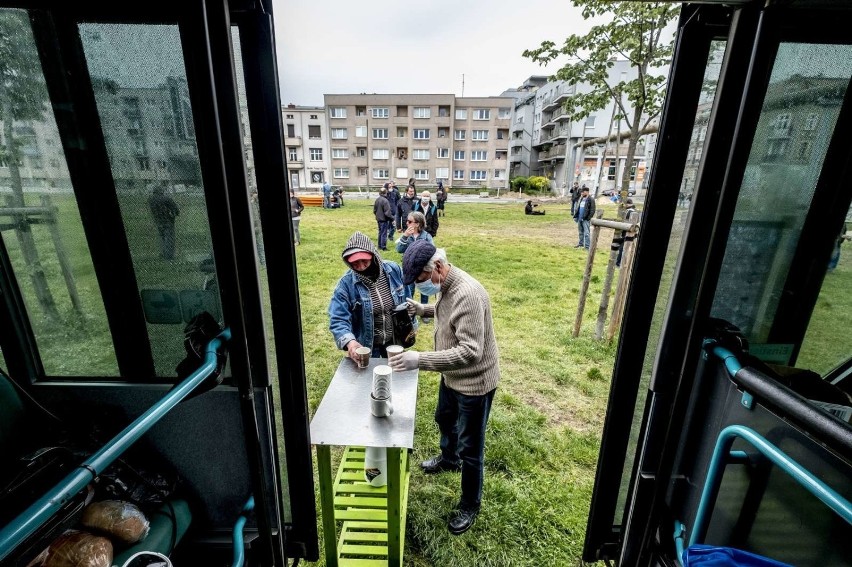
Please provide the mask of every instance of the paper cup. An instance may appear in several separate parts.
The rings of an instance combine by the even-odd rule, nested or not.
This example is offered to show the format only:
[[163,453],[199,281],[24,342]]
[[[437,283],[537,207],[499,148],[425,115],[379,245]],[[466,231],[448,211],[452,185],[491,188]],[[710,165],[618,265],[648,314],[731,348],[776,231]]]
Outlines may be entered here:
[[371,353],[371,349],[367,347],[358,347],[355,352],[358,357],[358,361],[357,363],[359,368],[363,369],[368,367]]
[[388,360],[389,360],[398,354],[402,353],[405,349],[399,345],[388,345],[386,349]]
[[389,399],[391,396],[391,388],[392,370],[390,366],[384,365],[380,365],[375,367],[373,371],[372,394],[376,399],[383,400]]

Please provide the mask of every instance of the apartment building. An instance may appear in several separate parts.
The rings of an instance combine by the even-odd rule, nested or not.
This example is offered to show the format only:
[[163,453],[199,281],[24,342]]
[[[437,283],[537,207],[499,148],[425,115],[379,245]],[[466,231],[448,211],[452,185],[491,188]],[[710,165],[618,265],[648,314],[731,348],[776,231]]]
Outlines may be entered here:
[[331,178],[326,119],[324,107],[310,106],[299,106],[290,104],[282,108],[286,159],[290,188],[297,190],[309,190],[318,191],[325,181],[336,183]]
[[418,183],[418,187],[434,186],[439,180],[452,187],[507,187],[508,176],[509,127],[513,99],[505,97],[474,97],[458,98],[451,94],[326,94],[324,98],[330,143],[332,184],[346,186],[378,186],[391,181],[403,186],[413,177]]
[[520,86],[516,89],[509,89],[503,92],[500,96],[511,96],[514,100],[510,131],[509,178],[520,176],[527,177],[531,175],[531,164],[537,160],[537,150],[533,148],[532,139],[532,126],[534,121],[535,99],[535,92],[540,88],[548,83],[548,76],[531,76]]

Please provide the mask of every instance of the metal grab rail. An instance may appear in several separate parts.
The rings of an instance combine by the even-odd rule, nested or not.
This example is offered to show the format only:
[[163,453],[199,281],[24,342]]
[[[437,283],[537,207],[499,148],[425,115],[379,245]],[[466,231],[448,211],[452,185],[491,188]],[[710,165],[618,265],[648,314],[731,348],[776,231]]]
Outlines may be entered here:
[[254,508],[255,504],[253,495],[247,501],[243,508],[242,512],[235,523],[233,530],[233,541],[234,551],[232,567],[243,567],[245,558],[244,556],[245,552],[244,545],[243,529],[247,520],[247,516]]
[[700,500],[694,526],[689,539],[690,545],[701,542],[705,537],[710,517],[722,479],[722,473],[727,462],[727,458],[731,453],[730,449],[735,439],[740,438],[748,442],[764,456],[780,469],[787,474],[847,522],[852,524],[852,503],[816,477],[805,468],[752,429],[741,425],[731,425],[722,430],[717,440]]
[[118,458],[134,443],[190,393],[210,376],[217,368],[217,351],[231,336],[230,330],[226,328],[206,346],[205,360],[201,367],[170,391],[161,399],[96,452],[20,515],[0,530],[0,561],[6,558],[19,545],[29,537],[67,502],[84,488]]

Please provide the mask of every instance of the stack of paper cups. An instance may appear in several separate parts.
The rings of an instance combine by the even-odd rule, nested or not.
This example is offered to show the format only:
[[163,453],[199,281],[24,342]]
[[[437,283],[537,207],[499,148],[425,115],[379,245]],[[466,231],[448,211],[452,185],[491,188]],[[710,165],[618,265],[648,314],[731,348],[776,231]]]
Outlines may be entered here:
[[382,447],[366,447],[364,465],[366,482],[375,487],[385,486],[387,483],[387,457],[386,448]]
[[373,374],[372,391],[373,398],[380,400],[390,399],[391,395],[391,390],[392,370],[390,366],[384,365],[379,365],[375,367]]

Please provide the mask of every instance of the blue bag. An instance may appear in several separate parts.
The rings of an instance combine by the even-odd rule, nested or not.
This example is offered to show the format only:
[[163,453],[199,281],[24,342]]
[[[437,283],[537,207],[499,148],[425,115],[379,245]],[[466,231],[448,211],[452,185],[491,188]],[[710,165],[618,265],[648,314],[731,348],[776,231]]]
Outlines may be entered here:
[[745,551],[732,548],[695,544],[686,549],[683,553],[683,567],[791,567],[790,565]]

